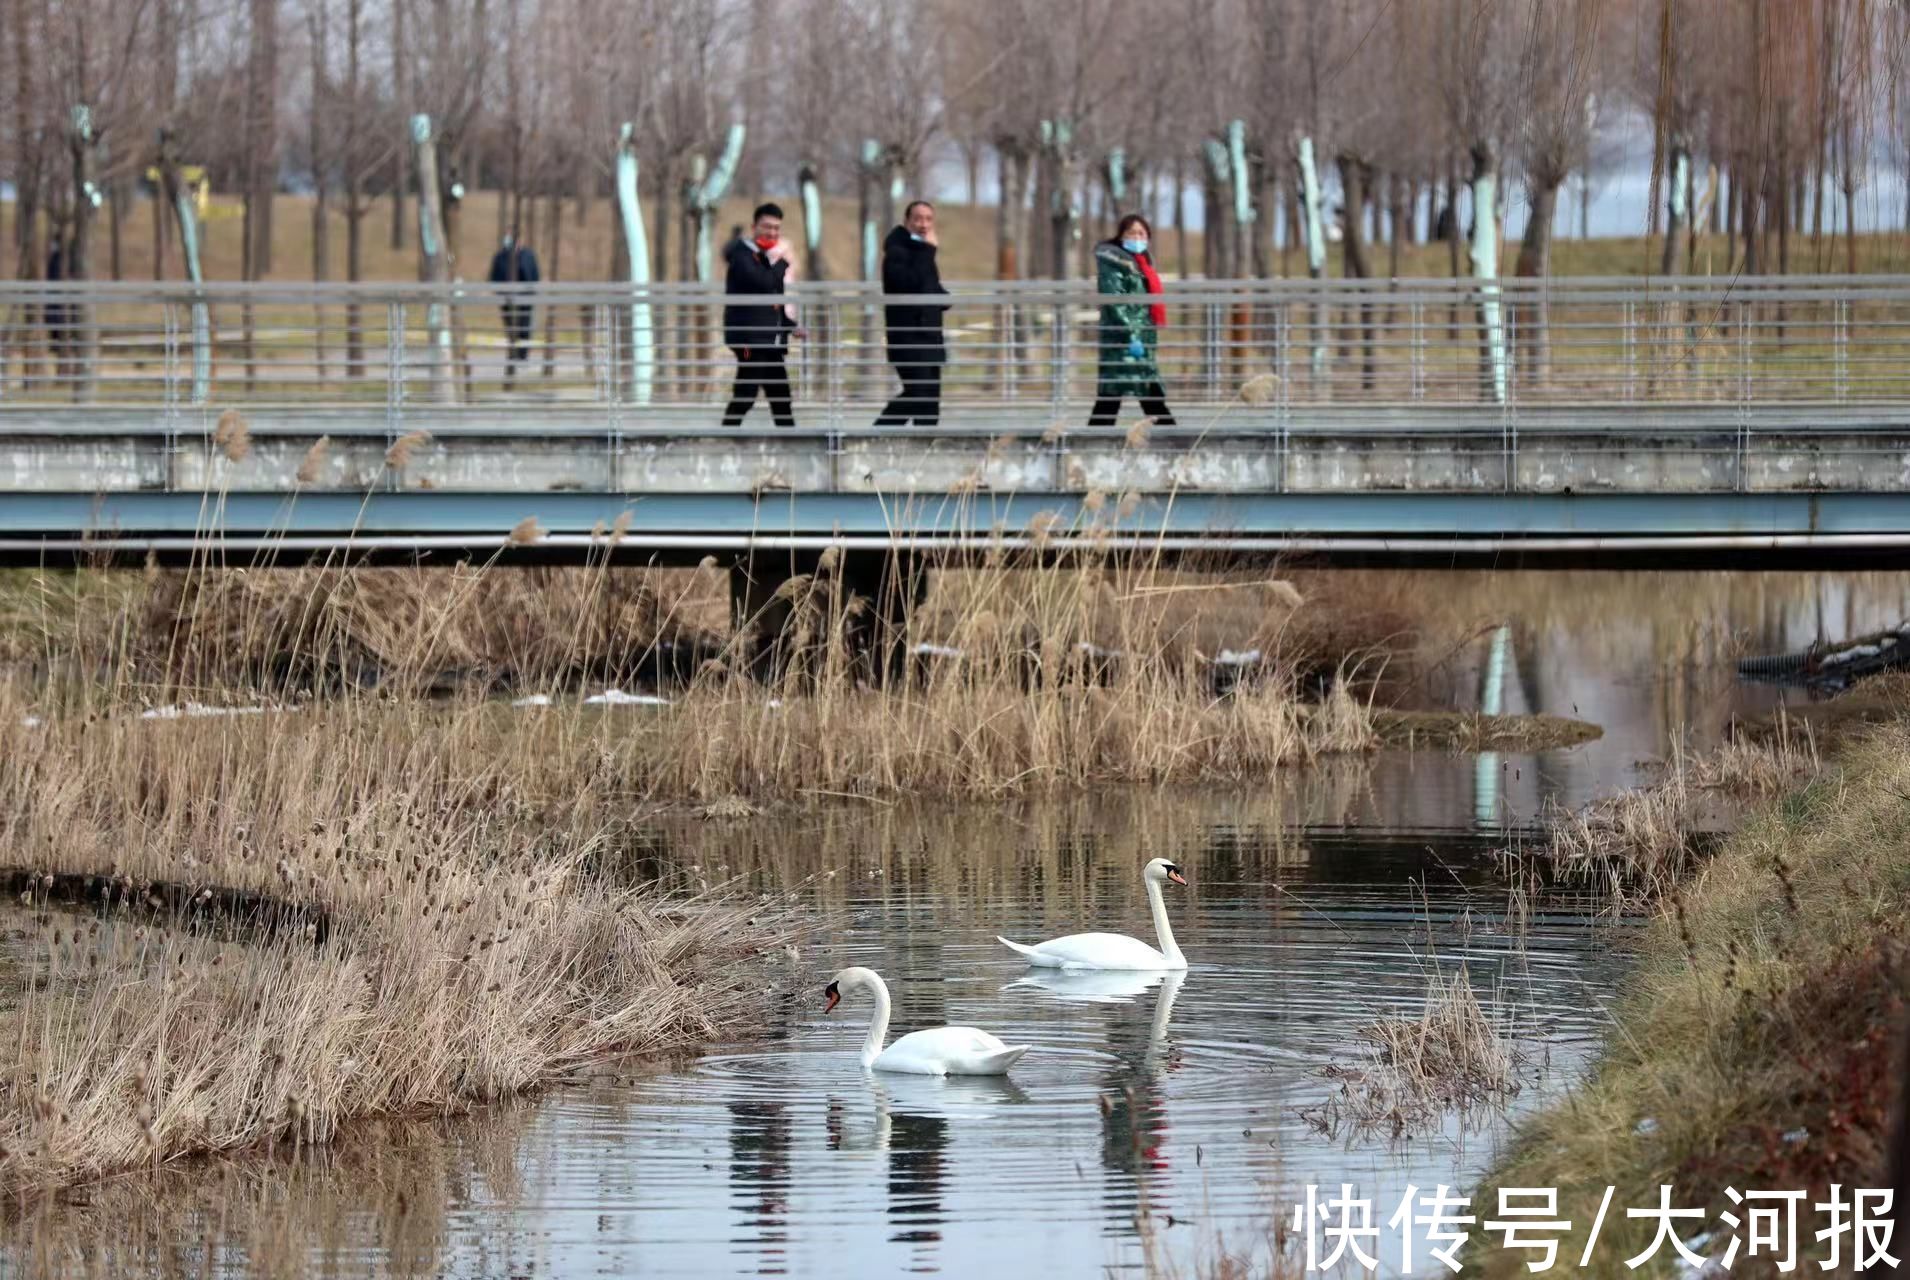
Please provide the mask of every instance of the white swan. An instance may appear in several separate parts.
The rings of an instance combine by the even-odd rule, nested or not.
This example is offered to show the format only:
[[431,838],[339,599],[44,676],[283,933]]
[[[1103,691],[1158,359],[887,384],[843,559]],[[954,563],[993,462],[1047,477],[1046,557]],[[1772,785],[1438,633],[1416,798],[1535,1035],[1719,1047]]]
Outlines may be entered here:
[[1181,970],[1188,966],[1173,937],[1162,895],[1161,883],[1187,884],[1178,866],[1159,857],[1146,864],[1143,873],[1160,950],[1130,936],[1106,933],[1079,933],[1028,946],[997,937],[1004,945],[1027,957],[1032,965],[1068,969],[1139,970]]
[[1029,1046],[1009,1046],[991,1034],[974,1028],[945,1026],[909,1033],[884,1050],[883,1043],[890,1019],[891,1003],[887,986],[878,974],[866,967],[851,967],[838,972],[827,986],[825,1013],[832,1012],[846,991],[866,989],[872,992],[876,1008],[860,1056],[864,1069],[927,1075],[1002,1075],[1026,1052]]

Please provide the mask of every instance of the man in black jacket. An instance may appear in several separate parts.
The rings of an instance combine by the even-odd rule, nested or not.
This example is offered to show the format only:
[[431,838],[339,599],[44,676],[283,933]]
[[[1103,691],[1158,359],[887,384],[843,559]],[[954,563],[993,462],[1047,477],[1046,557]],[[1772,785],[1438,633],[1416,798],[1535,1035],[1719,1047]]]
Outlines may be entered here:
[[[876,426],[903,425],[911,421],[924,427],[938,424],[942,366],[948,361],[943,332],[943,314],[948,304],[886,304],[885,325],[888,356],[902,384],[902,393],[890,401],[876,421]],[[906,208],[903,225],[894,228],[885,241],[882,269],[883,292],[888,295],[945,295],[937,265],[938,240],[933,205],[918,199]]]
[[790,250],[781,237],[783,212],[772,202],[755,209],[750,239],[736,238],[723,250],[727,266],[726,293],[734,298],[745,296],[776,300],[749,303],[733,301],[724,308],[724,340],[737,356],[738,370],[731,399],[723,419],[723,426],[739,426],[760,392],[768,401],[777,427],[794,427],[792,394],[785,362],[789,335],[801,336],[790,308],[780,301],[793,266]]
[[[533,285],[540,279],[536,256],[529,247],[518,242],[515,235],[506,234],[491,263],[487,279],[492,283]],[[508,390],[513,383],[516,365],[528,361],[528,349],[533,327],[532,303],[511,299],[509,290],[501,309],[507,340],[505,386]]]

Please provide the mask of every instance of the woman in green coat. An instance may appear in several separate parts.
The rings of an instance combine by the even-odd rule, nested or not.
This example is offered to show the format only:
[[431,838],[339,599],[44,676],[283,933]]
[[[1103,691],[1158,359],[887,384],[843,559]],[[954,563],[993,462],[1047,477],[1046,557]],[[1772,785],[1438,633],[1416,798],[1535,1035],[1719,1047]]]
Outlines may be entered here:
[[1156,356],[1158,332],[1166,323],[1165,305],[1148,299],[1162,294],[1162,286],[1150,256],[1151,228],[1144,216],[1130,213],[1121,219],[1115,238],[1101,243],[1095,250],[1099,293],[1103,295],[1133,295],[1136,301],[1105,304],[1101,313],[1097,394],[1088,426],[1114,426],[1122,398],[1138,398],[1143,413],[1160,425],[1174,425],[1174,419],[1166,403]]

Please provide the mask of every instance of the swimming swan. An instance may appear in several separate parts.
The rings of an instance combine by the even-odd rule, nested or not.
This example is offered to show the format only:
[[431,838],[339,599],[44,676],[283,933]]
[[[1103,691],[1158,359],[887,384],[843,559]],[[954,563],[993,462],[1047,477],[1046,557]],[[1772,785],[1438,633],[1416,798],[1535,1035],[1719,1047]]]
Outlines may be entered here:
[[1003,944],[1026,957],[1035,966],[1069,969],[1132,970],[1183,970],[1188,965],[1173,937],[1162,895],[1161,883],[1170,882],[1184,886],[1188,883],[1176,865],[1159,857],[1147,863],[1143,870],[1152,916],[1161,946],[1159,950],[1135,938],[1111,933],[1086,933],[1070,935],[1028,946],[997,937]]
[[870,968],[852,967],[838,972],[827,986],[825,1014],[835,1009],[845,991],[866,989],[872,992],[876,1008],[860,1056],[864,1069],[927,1075],[1003,1075],[1026,1052],[1029,1046],[1008,1046],[991,1034],[974,1028],[947,1026],[912,1032],[883,1049],[891,1011],[890,995],[882,978]]

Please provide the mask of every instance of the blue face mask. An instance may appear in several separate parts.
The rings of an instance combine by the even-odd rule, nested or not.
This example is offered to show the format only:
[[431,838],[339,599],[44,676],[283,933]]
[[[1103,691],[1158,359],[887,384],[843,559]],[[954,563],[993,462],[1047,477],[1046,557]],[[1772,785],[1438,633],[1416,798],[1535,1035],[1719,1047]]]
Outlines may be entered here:
[[920,243],[924,242],[924,237],[919,234],[911,232],[910,235],[910,239],[914,242]]
[[1121,241],[1122,247],[1132,254],[1138,255],[1146,252],[1149,247],[1149,241],[1145,239],[1133,238],[1126,238]]

